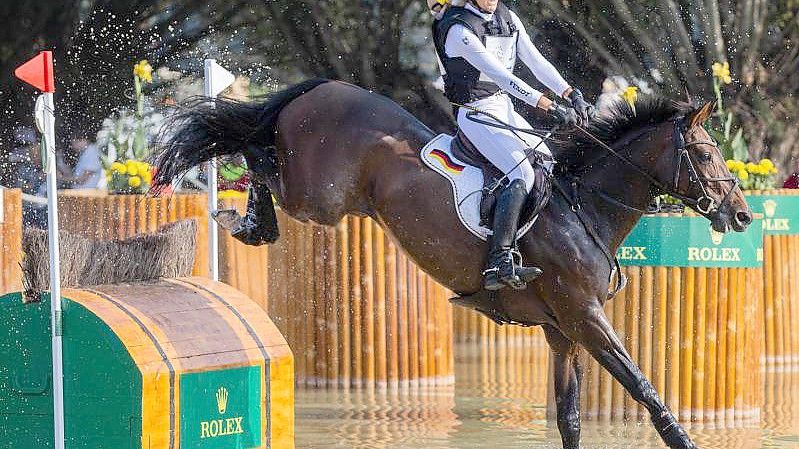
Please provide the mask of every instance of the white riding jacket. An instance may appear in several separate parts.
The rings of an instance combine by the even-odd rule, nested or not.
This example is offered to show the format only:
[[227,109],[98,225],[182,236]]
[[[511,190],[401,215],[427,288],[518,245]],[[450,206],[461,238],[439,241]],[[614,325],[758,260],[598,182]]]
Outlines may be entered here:
[[[500,37],[488,36],[485,44],[468,28],[460,24],[453,25],[446,35],[445,52],[448,57],[461,57],[481,72],[481,79],[492,81],[502,89],[498,94],[469,103],[468,106],[490,113],[506,123],[519,128],[531,128],[526,120],[514,110],[509,94],[535,107],[543,94],[512,73],[518,56],[522,61],[543,84],[559,95],[563,94],[570,86],[555,68],[540,52],[532,42],[518,16],[511,11],[511,16],[518,31],[514,37]],[[530,161],[526,160],[525,151],[537,145],[541,140],[536,136],[520,133],[521,139],[510,131],[474,122],[466,117],[467,109],[460,108],[457,119],[459,127],[488,160],[508,175],[510,180],[523,179],[529,192],[535,177]],[[493,14],[483,13],[470,4],[465,7],[487,20],[492,20]],[[549,149],[542,143],[536,150],[550,153]],[[483,121],[493,121],[485,116],[478,116]]]

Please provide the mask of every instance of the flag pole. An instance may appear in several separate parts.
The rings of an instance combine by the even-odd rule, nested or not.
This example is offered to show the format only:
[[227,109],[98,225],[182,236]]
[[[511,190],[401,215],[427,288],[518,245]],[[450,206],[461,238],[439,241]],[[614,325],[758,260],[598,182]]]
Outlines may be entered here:
[[43,124],[46,154],[46,169],[48,212],[48,235],[50,263],[50,295],[53,367],[54,436],[56,449],[64,449],[65,445],[63,381],[62,318],[62,307],[60,277],[60,246],[58,218],[57,191],[57,161],[55,145],[54,103],[52,91],[43,94],[45,107]]
[[[212,158],[208,163],[207,180],[208,191],[207,195],[208,199],[208,214],[209,266],[209,277],[215,281],[219,281],[219,265],[218,226],[215,220],[210,215],[218,209],[218,188],[216,158]],[[232,84],[235,80],[235,76],[218,64],[215,59],[204,59],[204,96],[211,98],[216,98],[220,92]]]
[[16,77],[43,92],[36,101],[35,114],[35,121],[38,129],[42,135],[45,153],[43,162],[46,175],[47,199],[48,248],[49,256],[52,357],[53,406],[54,416],[54,449],[65,449],[63,368],[62,329],[62,304],[60,280],[60,246],[58,230],[57,183],[57,162],[55,140],[54,94],[55,88],[52,51],[41,51],[40,53],[15,69],[14,73]]
[[[219,281],[218,233],[218,226],[215,220],[212,219],[211,214],[218,209],[218,189],[216,159],[214,158],[208,162],[207,179],[208,221],[209,261],[209,277],[214,281]],[[204,95],[208,97],[215,98],[212,91],[213,81],[213,65],[216,61],[212,59],[205,59],[204,64]]]

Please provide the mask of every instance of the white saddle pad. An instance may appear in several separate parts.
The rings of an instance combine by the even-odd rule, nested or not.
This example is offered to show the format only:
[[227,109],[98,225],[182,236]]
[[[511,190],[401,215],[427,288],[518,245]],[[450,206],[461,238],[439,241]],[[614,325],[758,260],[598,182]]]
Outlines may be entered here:
[[[482,170],[458,160],[451,152],[451,144],[454,137],[444,134],[440,134],[427,143],[421,151],[421,158],[424,164],[447,179],[451,184],[456,212],[463,225],[473,234],[482,240],[486,240],[493,232],[489,229],[480,225],[480,205],[484,183]],[[521,237],[531,229],[537,218],[536,216],[533,220],[521,227],[517,233],[517,239]]]

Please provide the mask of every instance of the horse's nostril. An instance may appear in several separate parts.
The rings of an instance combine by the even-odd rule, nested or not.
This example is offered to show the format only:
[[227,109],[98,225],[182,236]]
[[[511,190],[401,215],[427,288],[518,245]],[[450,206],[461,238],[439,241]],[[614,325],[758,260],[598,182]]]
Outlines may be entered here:
[[741,225],[749,225],[752,221],[753,220],[752,216],[749,212],[741,211],[742,212],[737,212],[735,216],[736,221]]

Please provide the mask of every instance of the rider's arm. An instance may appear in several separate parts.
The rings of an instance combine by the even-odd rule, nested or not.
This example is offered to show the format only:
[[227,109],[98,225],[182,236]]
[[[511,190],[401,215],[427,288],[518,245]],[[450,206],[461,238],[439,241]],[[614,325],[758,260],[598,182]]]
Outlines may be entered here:
[[511,17],[519,31],[519,35],[517,45],[517,53],[520,58],[536,77],[540,81],[555,93],[565,98],[572,89],[569,84],[561,75],[558,71],[540,52],[535,46],[527,33],[523,24],[519,18],[515,13],[511,12]]
[[509,70],[492,54],[486,48],[474,33],[462,25],[456,24],[449,29],[445,44],[445,52],[450,57],[462,57],[494,82],[503,90],[533,106],[537,106],[543,95],[516,76]]

